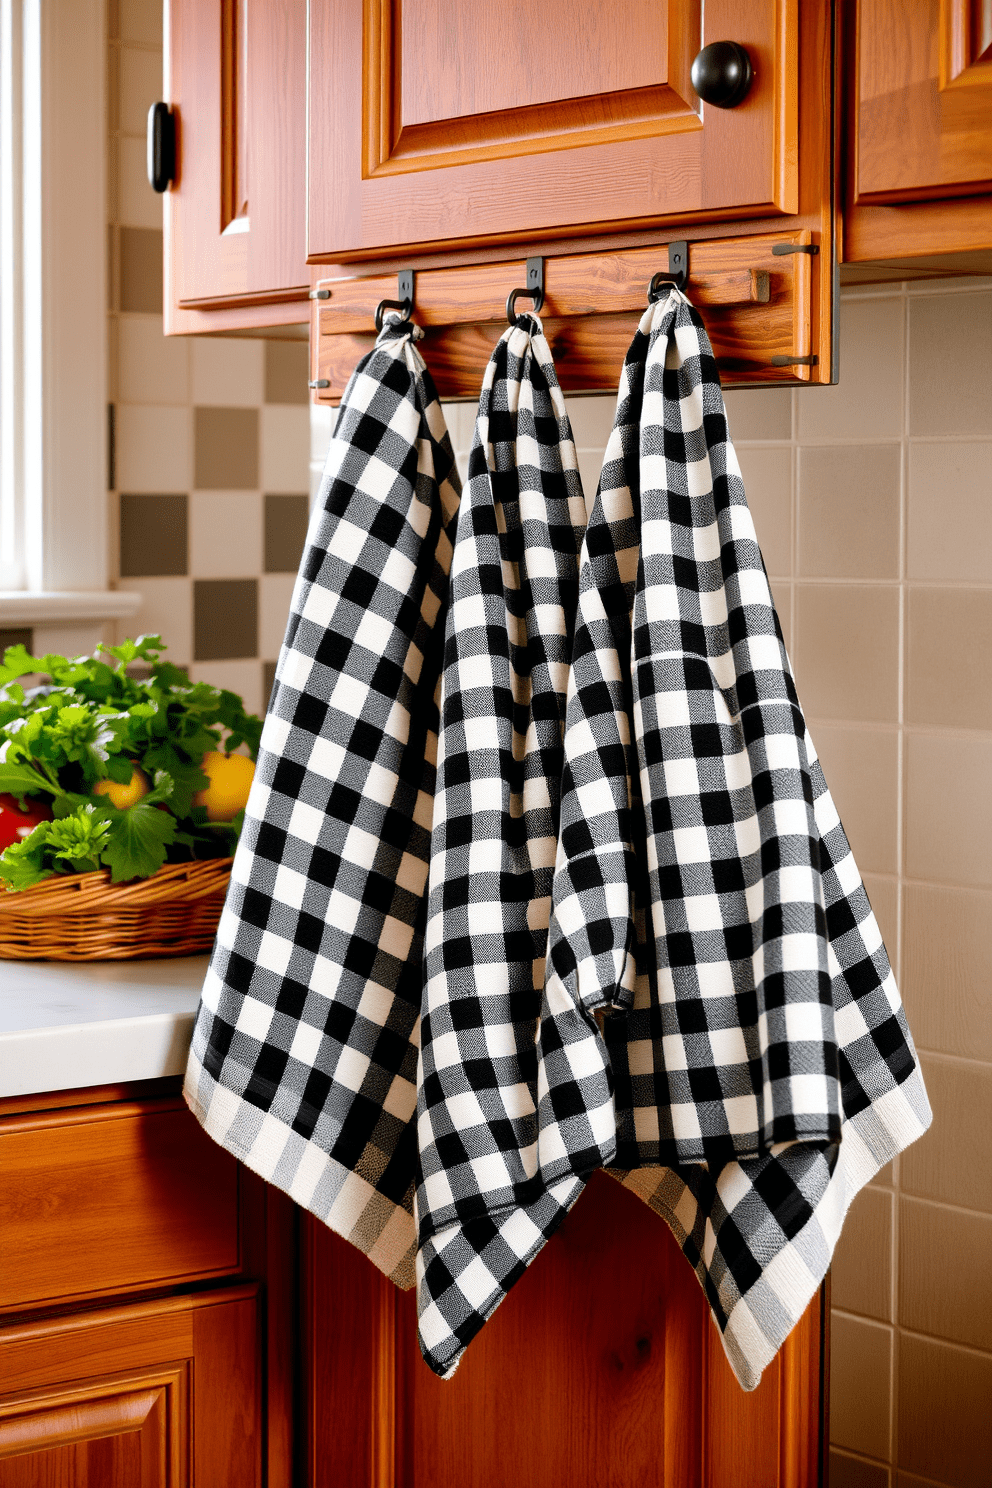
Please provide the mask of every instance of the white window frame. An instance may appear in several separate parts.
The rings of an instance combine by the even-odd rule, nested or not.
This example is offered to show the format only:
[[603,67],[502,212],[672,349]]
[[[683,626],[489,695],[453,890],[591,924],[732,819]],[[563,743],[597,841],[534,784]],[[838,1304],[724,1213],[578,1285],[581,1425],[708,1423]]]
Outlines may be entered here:
[[140,596],[109,591],[109,505],[107,487],[107,63],[106,0],[0,0],[0,626],[33,624],[36,643],[64,640],[45,649],[86,650],[100,638],[104,621],[134,613]]

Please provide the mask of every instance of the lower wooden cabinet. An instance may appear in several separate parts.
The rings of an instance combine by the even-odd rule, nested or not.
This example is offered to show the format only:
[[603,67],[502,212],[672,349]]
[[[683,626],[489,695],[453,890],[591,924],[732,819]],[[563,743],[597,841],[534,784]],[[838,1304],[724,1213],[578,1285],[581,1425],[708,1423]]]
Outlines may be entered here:
[[822,1482],[824,1351],[822,1299],[817,1298],[753,1394],[744,1395],[731,1375],[698,1284],[661,1220],[604,1174],[597,1174],[559,1231],[470,1348],[453,1381],[438,1381],[418,1356],[414,1294],[401,1294],[360,1254],[208,1141],[179,1097],[175,1081],[153,1090],[120,1089],[0,1102],[0,1488],[560,1488],[817,1488]]
[[318,1488],[580,1488],[815,1488],[822,1483],[824,1319],[818,1295],[752,1394],[743,1393],[732,1374],[701,1290],[664,1222],[605,1174],[596,1174],[562,1226],[476,1339],[450,1382],[437,1379],[418,1357],[414,1294],[400,1292],[351,1247],[309,1217],[305,1222],[302,1279],[305,1298],[303,1375],[305,1483]]
[[0,1488],[42,1488],[179,1488],[192,1483],[217,1488],[263,1488],[261,1317],[257,1284],[104,1309],[8,1327],[0,1335]]

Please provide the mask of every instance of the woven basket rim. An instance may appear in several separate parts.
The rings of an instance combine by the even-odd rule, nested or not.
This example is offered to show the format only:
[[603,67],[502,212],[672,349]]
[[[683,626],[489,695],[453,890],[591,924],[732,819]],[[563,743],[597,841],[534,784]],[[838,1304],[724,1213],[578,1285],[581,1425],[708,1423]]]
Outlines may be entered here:
[[111,883],[110,869],[104,869],[84,874],[60,875],[26,889],[0,891],[0,922],[20,916],[55,916],[85,913],[98,908],[103,911],[132,908],[223,895],[234,859],[230,856],[166,865],[149,877],[115,885]]

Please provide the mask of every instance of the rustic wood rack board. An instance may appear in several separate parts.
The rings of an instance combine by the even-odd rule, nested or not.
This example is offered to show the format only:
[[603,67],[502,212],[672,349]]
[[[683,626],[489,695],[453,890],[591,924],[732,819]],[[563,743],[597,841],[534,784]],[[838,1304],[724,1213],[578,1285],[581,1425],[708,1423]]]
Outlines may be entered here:
[[[702,313],[725,382],[803,383],[810,378],[810,304],[815,245],[809,230],[690,243],[687,295]],[[549,257],[545,263],[545,299],[541,316],[563,388],[570,392],[615,390],[624,357],[647,303],[647,288],[654,271],[667,268],[667,248],[662,246]],[[485,363],[506,325],[504,306],[508,291],[524,283],[524,260],[427,270],[416,275],[413,318],[426,332],[420,347],[443,398],[477,398]],[[318,279],[313,303],[312,363],[318,401],[336,404],[359,358],[374,344],[373,316],[380,301],[397,299],[396,276]]]

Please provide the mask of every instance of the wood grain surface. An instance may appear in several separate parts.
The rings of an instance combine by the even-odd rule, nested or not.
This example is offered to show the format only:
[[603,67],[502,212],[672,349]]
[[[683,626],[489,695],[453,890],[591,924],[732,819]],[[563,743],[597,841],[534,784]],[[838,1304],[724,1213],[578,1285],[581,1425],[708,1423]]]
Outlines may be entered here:
[[[312,0],[309,9],[309,172],[308,253],[311,261],[341,261],[426,245],[503,241],[521,233],[574,235],[616,225],[796,212],[798,200],[797,112],[799,7],[795,0],[707,0],[704,20],[699,0],[667,0],[653,7],[628,0],[605,10],[593,0],[556,1],[522,21],[519,7],[504,3],[456,8],[449,0],[416,0],[408,10],[384,0]],[[745,101],[735,110],[705,109],[688,81],[691,61],[703,43],[727,37],[746,45],[755,61],[755,81]],[[528,24],[542,34],[539,48],[527,45]],[[454,29],[437,30],[442,18],[455,14]],[[629,36],[640,33],[645,40],[632,50]]]
[[[670,1488],[814,1488],[819,1480],[821,1339],[817,1298],[754,1393],[745,1395],[733,1378],[698,1283],[662,1220],[604,1174],[597,1174],[559,1231],[471,1345],[451,1382],[441,1382],[423,1365],[416,1342],[414,1294],[400,1294],[360,1256],[315,1221],[306,1220],[303,1277],[307,1329],[304,1337],[305,1467],[308,1485],[419,1488]],[[339,1430],[340,1415],[355,1423],[349,1432]]]
[[0,1255],[0,1311],[183,1282],[237,1271],[239,1263],[237,1163],[205,1135],[181,1099],[120,1103],[5,1118],[0,1124]]
[[0,1488],[185,1488],[262,1488],[262,1357],[257,1287],[248,1286],[95,1311],[0,1329]]

